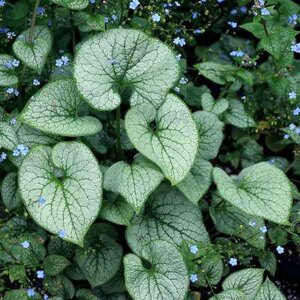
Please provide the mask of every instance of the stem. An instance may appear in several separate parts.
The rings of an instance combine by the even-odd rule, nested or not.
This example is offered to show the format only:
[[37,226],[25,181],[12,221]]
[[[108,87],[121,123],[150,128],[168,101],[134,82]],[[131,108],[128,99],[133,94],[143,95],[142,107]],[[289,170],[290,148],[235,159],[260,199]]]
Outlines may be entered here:
[[70,10],[70,17],[71,31],[72,47],[72,51],[73,55],[75,54],[76,42],[75,30],[74,23],[74,14],[72,10]]
[[117,148],[117,156],[120,160],[122,156],[121,139],[121,130],[120,126],[121,114],[121,107],[120,105],[117,109],[116,114],[116,130]]
[[[35,3],[33,14],[31,18],[30,25],[28,40],[28,43],[31,44],[32,42],[34,30],[35,22],[36,22],[37,10],[39,6],[40,2],[40,0],[36,0]],[[23,108],[22,97],[22,89],[24,78],[26,71],[26,65],[24,64],[20,77],[18,86],[19,96],[18,94],[18,99],[17,101],[19,110],[21,110]]]
[[296,157],[295,158],[288,166],[285,171],[286,174],[296,163],[297,163],[299,158],[300,158],[300,155],[299,155]]

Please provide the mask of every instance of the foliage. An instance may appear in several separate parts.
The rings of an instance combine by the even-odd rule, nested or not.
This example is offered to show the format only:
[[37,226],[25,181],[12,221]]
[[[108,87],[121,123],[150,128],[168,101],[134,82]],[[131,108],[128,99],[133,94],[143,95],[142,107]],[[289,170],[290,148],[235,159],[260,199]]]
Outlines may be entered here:
[[274,282],[277,274],[277,257],[300,246],[300,195],[296,185],[300,181],[299,70],[300,43],[296,43],[300,5],[291,0],[234,0],[179,1],[109,0],[28,0],[12,1],[0,0],[0,239],[0,298],[5,300],[46,299],[77,299],[81,300],[116,299],[157,300],[228,299],[255,300],[286,299]]

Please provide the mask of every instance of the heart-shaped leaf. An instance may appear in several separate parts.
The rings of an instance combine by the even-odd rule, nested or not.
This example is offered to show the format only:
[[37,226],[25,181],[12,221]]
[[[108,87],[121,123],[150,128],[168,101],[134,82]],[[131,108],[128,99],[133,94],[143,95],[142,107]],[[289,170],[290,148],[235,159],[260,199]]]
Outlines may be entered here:
[[10,62],[14,60],[14,59],[12,56],[4,54],[1,54],[0,57],[0,86],[12,86],[17,85],[18,81],[18,77],[16,76],[14,71],[9,68],[8,65]]
[[81,10],[87,7],[89,3],[89,1],[87,0],[52,0],[50,1],[61,6],[63,6],[73,10]]
[[141,256],[150,265],[149,269],[145,267],[141,258],[133,254],[128,254],[124,257],[125,279],[125,283],[129,293],[133,299],[154,300],[168,300],[172,299],[181,300],[185,299],[188,288],[188,273],[182,257],[175,247],[165,241],[160,240],[156,240],[146,246],[143,250]]
[[209,188],[212,182],[212,172],[213,168],[210,162],[208,162],[198,157],[197,156],[190,171],[183,181],[176,185],[176,186],[193,204],[197,205],[199,200],[202,198]]
[[203,93],[201,97],[201,103],[203,110],[210,112],[211,112],[218,115],[224,113],[222,112],[226,111],[229,105],[227,100],[226,99],[222,99],[215,101],[211,94],[206,92],[207,93]]
[[214,114],[209,112],[203,111],[200,111],[193,113],[193,118],[196,124],[197,129],[199,137],[198,150],[198,156],[206,160],[214,159],[217,155],[223,139],[223,132],[222,134],[223,127],[223,123],[219,121],[218,117]]
[[246,294],[247,298],[247,299],[252,300],[255,296],[261,285],[263,280],[263,276],[264,270],[262,269],[252,268],[248,268],[231,274],[224,280],[222,284],[222,288],[225,290],[233,289],[237,289],[242,291]]
[[33,32],[32,37],[32,41],[29,41],[30,35],[30,29],[27,30],[21,33],[15,41],[13,45],[13,50],[16,55],[24,64],[33,69],[40,74],[42,70],[52,46],[52,39],[51,34],[47,27],[43,26],[35,26]]
[[194,161],[197,152],[198,140],[197,132],[195,123],[187,106],[175,95],[169,94],[160,108],[156,110],[153,106],[146,104],[136,105],[127,112],[125,119],[125,125],[126,131],[131,141],[137,150],[160,167],[166,178],[174,185],[184,179],[190,170]]
[[155,165],[143,158],[144,157],[139,156],[132,165],[128,164],[124,162],[118,162],[111,166],[106,172],[104,178],[104,189],[117,193],[123,196],[128,203],[134,208],[137,213],[139,213],[151,192],[159,185],[164,178],[163,174],[158,169]]
[[209,211],[217,230],[223,233],[240,237],[245,240],[251,245],[258,248],[265,248],[265,233],[262,233],[260,229],[265,225],[263,218],[252,216],[247,214],[243,211],[220,198],[219,196],[213,194],[212,201],[212,205],[209,210]]
[[220,196],[227,201],[249,214],[261,217],[276,223],[282,224],[287,223],[291,208],[292,202],[292,191],[288,179],[282,171],[276,167],[272,166],[268,163],[262,162],[243,169],[236,179],[230,178],[221,168],[214,168],[213,173],[213,179],[217,186]]
[[96,109],[101,110],[113,110],[119,106],[125,89],[131,93],[130,101],[132,105],[144,103],[151,103],[157,107],[163,102],[167,93],[179,77],[179,67],[175,57],[170,48],[165,45],[157,39],[150,37],[143,32],[132,29],[112,29],[100,34],[97,34],[83,43],[78,50],[75,60],[74,74],[77,82],[78,88],[87,102]]
[[17,146],[18,142],[16,134],[14,130],[11,126],[6,123],[2,122],[0,122],[0,148],[2,147],[8,150],[12,150]]
[[85,249],[77,249],[75,259],[83,273],[93,288],[94,287],[105,283],[109,280],[115,275],[119,268],[121,264],[122,260],[122,248],[119,244],[109,237],[104,234],[100,236],[99,241],[97,241],[98,246],[93,245],[93,248]]
[[155,192],[150,195],[144,214],[136,217],[132,220],[131,226],[127,227],[126,236],[127,241],[131,248],[136,253],[140,253],[144,245],[157,239],[163,239],[174,244],[178,247],[185,241],[189,243],[197,243],[200,241],[204,243],[209,243],[209,237],[202,221],[201,211],[186,199],[177,189],[170,187],[167,183],[163,183]]
[[277,300],[286,300],[286,298],[276,286],[268,277],[263,284],[261,286],[255,297],[255,300],[264,300],[268,299]]
[[64,136],[82,136],[94,134],[101,130],[102,126],[98,119],[88,116],[78,116],[78,111],[83,100],[79,93],[73,80],[71,79],[62,79],[50,83],[43,87],[34,97],[34,99],[29,101],[19,117],[23,122],[31,126],[44,132]]
[[32,217],[40,226],[53,233],[58,235],[68,241],[82,246],[85,234],[97,216],[102,202],[102,175],[96,159],[90,150],[84,144],[76,142],[61,142],[52,148],[45,146],[38,146],[32,149],[25,158],[19,170],[19,187],[21,195],[28,211]]

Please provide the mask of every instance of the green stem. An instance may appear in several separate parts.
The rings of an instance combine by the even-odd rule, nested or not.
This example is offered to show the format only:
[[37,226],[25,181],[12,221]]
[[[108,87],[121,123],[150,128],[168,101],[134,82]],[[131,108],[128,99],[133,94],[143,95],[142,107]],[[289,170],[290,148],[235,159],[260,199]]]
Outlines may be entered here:
[[72,51],[73,55],[75,54],[76,42],[75,28],[74,23],[74,14],[72,10],[70,10],[70,16],[71,32],[72,47]]
[[116,114],[116,130],[117,148],[117,155],[118,159],[121,159],[122,157],[121,138],[121,129],[120,125],[121,117],[121,109],[120,105],[117,109]]
[[[33,40],[34,28],[36,20],[37,12],[40,2],[40,0],[36,0],[35,3],[33,14],[31,18],[30,25],[28,40],[28,43],[31,44]],[[18,89],[19,93],[17,103],[18,101],[18,107],[20,111],[23,107],[22,98],[22,88],[25,75],[26,71],[26,65],[24,64],[19,80]]]
[[287,173],[298,161],[300,157],[300,155],[296,156],[295,158],[288,166],[285,170],[285,173]]

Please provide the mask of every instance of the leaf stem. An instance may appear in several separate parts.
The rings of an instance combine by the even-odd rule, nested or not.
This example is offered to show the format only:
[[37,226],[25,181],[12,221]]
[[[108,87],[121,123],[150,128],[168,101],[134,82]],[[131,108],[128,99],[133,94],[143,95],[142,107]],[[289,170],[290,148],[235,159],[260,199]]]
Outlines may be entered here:
[[300,155],[296,156],[295,158],[288,166],[285,170],[285,173],[287,173],[298,161],[300,157]]
[[32,40],[34,31],[35,21],[36,23],[37,10],[39,6],[40,2],[40,0],[36,0],[35,3],[34,9],[30,24],[30,28],[28,40],[29,43],[32,43]]

